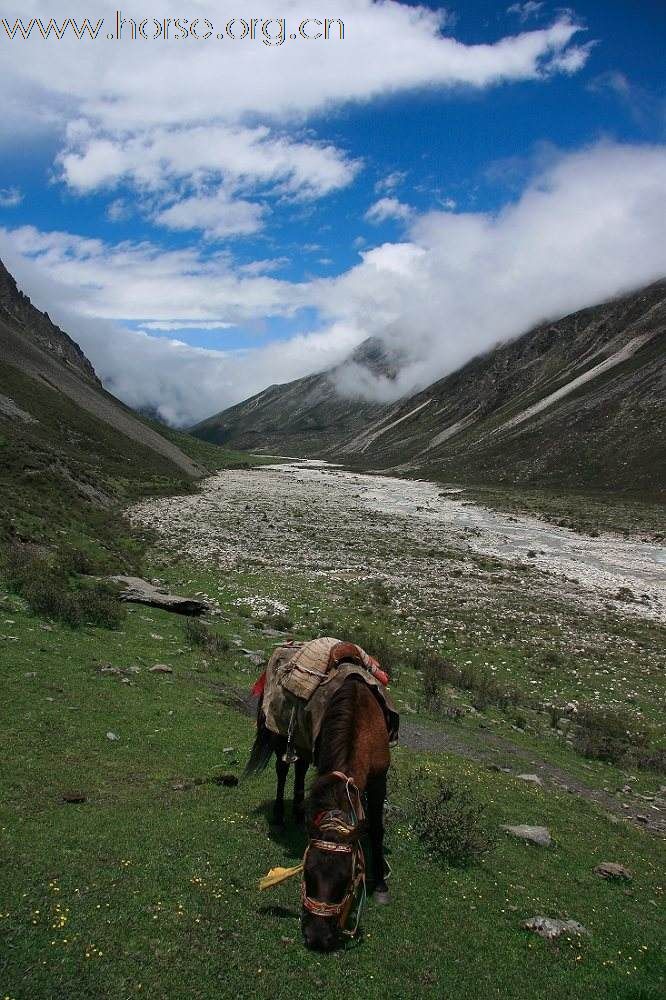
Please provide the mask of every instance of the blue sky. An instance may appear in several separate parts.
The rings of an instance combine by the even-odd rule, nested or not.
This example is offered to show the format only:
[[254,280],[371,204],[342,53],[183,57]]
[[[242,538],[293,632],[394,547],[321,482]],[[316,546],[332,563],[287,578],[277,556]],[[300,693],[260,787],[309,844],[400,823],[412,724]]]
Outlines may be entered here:
[[[656,226],[663,219],[666,146],[665,5],[657,0],[584,2],[567,9],[545,2],[406,5],[347,0],[330,7],[290,0],[272,9],[294,22],[303,16],[344,16],[346,39],[268,47],[259,42],[224,40],[224,57],[208,43],[21,41],[0,37],[0,75],[9,108],[0,133],[0,253],[32,297],[78,338],[110,387],[133,405],[153,406],[175,423],[198,419],[267,385],[336,363],[368,334],[399,342],[412,356],[398,387],[355,383],[346,390],[385,395],[418,387],[505,336],[516,335],[541,318],[585,305],[666,272],[666,259]],[[115,4],[71,4],[62,12],[35,0],[34,16],[112,16]],[[164,16],[174,6],[168,1],[142,5],[140,14]],[[199,2],[191,6],[217,20],[219,5]],[[586,210],[613,177],[595,212]],[[487,293],[487,314],[479,310],[479,290]],[[569,255],[571,272],[551,262]]]

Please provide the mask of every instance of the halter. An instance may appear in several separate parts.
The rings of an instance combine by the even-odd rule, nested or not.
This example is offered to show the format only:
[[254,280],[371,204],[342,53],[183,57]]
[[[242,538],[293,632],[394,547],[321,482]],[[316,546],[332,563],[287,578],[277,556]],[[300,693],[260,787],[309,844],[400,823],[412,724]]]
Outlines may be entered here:
[[[365,859],[362,847],[358,839],[353,843],[342,843],[316,838],[311,838],[306,848],[303,860],[304,869],[301,887],[301,899],[303,907],[314,915],[327,918],[337,917],[340,931],[351,937],[356,934],[366,896]],[[349,887],[340,903],[330,903],[314,899],[307,895],[305,879],[305,865],[308,853],[312,847],[331,853],[351,854],[352,872]],[[345,822],[343,811],[334,809],[318,815],[315,819],[315,824],[320,831],[333,831],[347,836],[352,833],[364,815],[360,792],[352,778],[339,771],[331,771],[330,775],[344,781],[353,819],[352,826]],[[361,891],[361,899],[357,910],[355,924],[353,930],[347,930],[345,926],[355,897],[360,887]],[[350,788],[354,792],[357,804],[355,809],[352,799]]]

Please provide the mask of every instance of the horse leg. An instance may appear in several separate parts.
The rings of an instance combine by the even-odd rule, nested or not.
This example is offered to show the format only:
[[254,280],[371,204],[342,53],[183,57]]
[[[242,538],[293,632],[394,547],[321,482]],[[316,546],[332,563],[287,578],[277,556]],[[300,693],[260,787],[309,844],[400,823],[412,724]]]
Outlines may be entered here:
[[374,886],[373,898],[376,902],[384,904],[389,903],[389,892],[385,877],[385,864],[383,847],[384,831],[384,806],[387,782],[386,772],[369,780],[367,787],[367,793],[369,832],[372,851],[372,870]]
[[303,825],[305,817],[304,808],[304,793],[305,779],[309,764],[307,761],[299,757],[295,764],[294,796],[293,797],[293,813],[294,821],[299,825]]
[[276,753],[276,771],[277,779],[276,796],[273,809],[273,824],[279,826],[284,826],[284,794],[286,781],[289,769],[289,764],[282,759],[282,753]]

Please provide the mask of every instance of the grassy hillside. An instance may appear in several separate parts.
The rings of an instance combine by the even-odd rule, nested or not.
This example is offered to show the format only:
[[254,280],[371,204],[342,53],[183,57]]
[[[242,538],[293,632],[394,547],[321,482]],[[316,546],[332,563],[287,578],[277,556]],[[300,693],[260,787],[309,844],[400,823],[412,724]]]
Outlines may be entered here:
[[[293,881],[260,896],[255,880],[274,864],[296,864],[305,846],[300,830],[270,831],[268,819],[273,773],[234,788],[214,783],[220,772],[240,773],[254,735],[252,719],[237,709],[236,689],[247,687],[256,672],[236,645],[271,648],[257,621],[244,614],[237,595],[255,593],[263,579],[223,581],[182,566],[170,572],[182,585],[217,593],[222,613],[209,628],[218,638],[215,652],[194,644],[181,618],[150,609],[132,607],[121,632],[87,627],[77,631],[32,617],[18,597],[2,597],[4,751],[0,763],[4,795],[0,813],[3,862],[0,875],[0,982],[3,996],[16,1000],[118,1000],[125,997],[165,1000],[224,998],[292,998],[343,994],[351,998],[414,998],[464,995],[472,1000],[578,999],[589,992],[618,1000],[654,1000],[663,995],[664,969],[658,954],[663,903],[663,847],[660,842],[561,788],[541,789],[457,754],[395,750],[390,784],[387,841],[392,870],[390,907],[366,906],[360,939],[339,955],[308,954],[300,941],[298,887]],[[427,783],[452,782],[481,813],[492,850],[461,868],[436,859],[414,831],[414,784],[418,775]],[[549,944],[522,928],[523,920],[541,914],[578,919],[591,934]],[[501,823],[547,824],[556,842],[550,850],[527,846],[500,831]],[[592,869],[606,859],[623,863],[633,872],[631,884],[604,882]],[[628,780],[621,770],[596,762],[593,779],[613,785]],[[308,620],[317,597],[301,595],[296,613]],[[158,661],[173,666],[173,675],[151,675],[149,665]],[[278,581],[263,580],[268,594],[280,593]],[[397,689],[416,680],[408,670]],[[297,635],[310,635],[309,625],[297,625]]]
[[[0,396],[12,401],[24,414],[10,417],[0,411],[0,540],[26,542],[40,545],[67,542],[84,548],[101,560],[129,569],[139,547],[116,513],[127,503],[142,496],[192,490],[192,479],[165,457],[127,437],[55,389],[7,364],[0,366]],[[184,434],[155,424],[151,425],[193,459],[203,472],[249,461],[245,456],[202,443]]]

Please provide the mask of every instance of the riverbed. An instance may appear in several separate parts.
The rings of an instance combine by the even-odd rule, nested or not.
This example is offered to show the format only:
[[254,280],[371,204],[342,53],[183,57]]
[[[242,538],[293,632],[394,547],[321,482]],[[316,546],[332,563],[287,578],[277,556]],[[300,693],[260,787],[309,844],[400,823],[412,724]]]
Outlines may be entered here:
[[490,592],[496,605],[503,589],[533,591],[568,604],[666,623],[666,547],[607,534],[593,539],[533,518],[493,511],[466,500],[464,491],[445,490],[430,482],[354,473],[320,461],[286,461],[247,469],[225,470],[204,480],[196,495],[147,500],[131,509],[131,520],[157,531],[168,547],[189,558],[229,570],[249,565],[328,576],[378,576],[394,582],[407,581],[426,599],[447,579],[458,587],[466,585],[482,602],[488,595],[488,582],[477,569],[493,570]]

